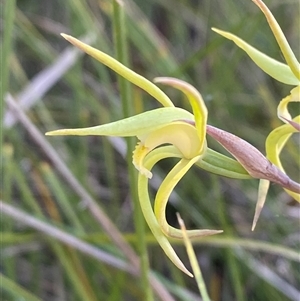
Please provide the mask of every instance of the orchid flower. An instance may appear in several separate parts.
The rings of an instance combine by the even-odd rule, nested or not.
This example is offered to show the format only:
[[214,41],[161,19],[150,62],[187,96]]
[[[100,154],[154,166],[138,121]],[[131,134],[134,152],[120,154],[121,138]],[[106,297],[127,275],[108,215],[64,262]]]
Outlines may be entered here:
[[[162,104],[163,108],[154,109],[146,112],[110,123],[92,127],[76,129],[63,129],[49,132],[45,134],[50,136],[59,135],[87,135],[118,136],[123,137],[134,136],[140,139],[133,153],[133,164],[139,172],[138,183],[139,200],[143,214],[151,231],[166,254],[175,265],[188,275],[192,276],[178,257],[170,243],[168,237],[183,239],[182,231],[169,225],[166,219],[166,207],[170,194],[180,180],[194,164],[199,167],[213,173],[232,178],[241,179],[261,178],[273,181],[289,189],[297,189],[292,181],[274,165],[269,162],[262,154],[247,142],[231,134],[211,126],[207,126],[207,109],[201,95],[193,86],[179,79],[164,77],[155,78],[154,83],[169,85],[183,92],[189,101],[193,113],[175,106],[166,94],[153,83],[129,69],[108,55],[70,36],[62,34],[65,39],[148,93]],[[159,161],[171,157],[180,159],[179,161],[162,182],[158,190],[152,207],[148,190],[148,181],[152,176],[151,168]],[[237,160],[228,157],[208,148],[206,140],[206,132],[221,143]],[[190,230],[186,232],[189,238],[211,235],[221,233],[221,230]]]
[[[228,32],[213,28],[213,30],[226,38],[231,40],[239,47],[244,50],[257,65],[265,72],[275,79],[283,83],[296,86],[287,97],[283,98],[279,104],[277,110],[277,115],[285,124],[273,130],[266,139],[266,157],[283,172],[285,172],[280,160],[280,154],[284,146],[292,134],[300,131],[300,116],[292,118],[287,107],[290,102],[300,102],[300,64],[296,58],[285,36],[276,20],[264,2],[260,0],[252,0],[261,10],[264,14],[275,37],[285,59],[287,64],[278,61],[266,55],[250,45],[238,37]],[[265,201],[269,186],[269,180],[262,179],[259,186],[258,199],[255,212],[252,229],[253,230],[256,224]],[[300,203],[300,191],[292,191],[285,188],[285,191],[296,200]]]

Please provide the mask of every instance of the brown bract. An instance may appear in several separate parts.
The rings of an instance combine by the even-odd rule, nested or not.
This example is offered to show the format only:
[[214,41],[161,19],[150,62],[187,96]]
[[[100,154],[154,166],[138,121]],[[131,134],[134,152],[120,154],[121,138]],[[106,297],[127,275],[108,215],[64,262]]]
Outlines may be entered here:
[[300,185],[292,180],[283,172],[279,168],[273,164],[256,148],[246,141],[230,133],[223,130],[217,128],[213,126],[207,125],[207,133],[217,141],[236,158],[252,177],[260,179],[265,179],[273,182],[296,193],[300,193]]

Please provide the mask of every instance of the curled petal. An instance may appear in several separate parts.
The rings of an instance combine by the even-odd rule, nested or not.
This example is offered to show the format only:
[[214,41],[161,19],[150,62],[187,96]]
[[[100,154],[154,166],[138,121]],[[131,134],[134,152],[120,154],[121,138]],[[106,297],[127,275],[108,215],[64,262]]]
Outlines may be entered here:
[[276,20],[271,12],[268,8],[264,3],[263,1],[259,0],[252,0],[261,10],[264,14],[275,37],[280,48],[287,63],[295,76],[299,81],[300,79],[300,65],[293,52],[285,36]]
[[181,80],[175,78],[167,77],[159,77],[154,79],[154,83],[159,83],[171,86],[176,88],[182,91],[187,97],[192,107],[193,112],[195,120],[195,126],[197,130],[199,139],[201,144],[201,153],[205,152],[206,144],[206,128],[208,111],[200,93],[191,85]]
[[278,61],[266,55],[250,45],[238,37],[228,32],[223,31],[212,27],[212,30],[223,36],[228,39],[233,41],[235,44],[245,51],[256,64],[265,72],[275,79],[283,83],[291,85],[299,85],[300,81],[294,74],[291,70],[289,66]]
[[[284,169],[281,163],[280,158],[280,154],[284,146],[292,134],[298,131],[295,127],[289,124],[285,124],[273,130],[268,136],[266,140],[266,150],[267,158],[274,164],[284,173]],[[290,184],[289,186],[284,186],[286,192],[299,202],[300,202],[300,184],[296,183],[289,178]],[[293,122],[298,123],[300,122],[300,116],[298,116],[293,119]]]
[[185,122],[181,121],[174,121],[159,128],[159,129],[152,131],[147,135],[142,137],[139,137],[146,147],[152,149],[162,144],[171,144],[175,146],[181,153],[183,158],[190,159],[196,156],[200,153],[202,145],[200,143],[195,127]]
[[69,35],[61,34],[66,40],[86,53],[102,63],[129,81],[142,89],[148,93],[156,99],[165,107],[174,107],[173,103],[163,91],[162,91],[150,81],[131,70],[110,56],[88,45]]
[[[159,224],[160,224],[161,228],[165,235],[174,238],[183,239],[182,231],[173,227],[169,225],[166,219],[166,206],[171,193],[177,184],[195,162],[201,159],[200,155],[189,160],[185,159],[181,159],[169,173],[165,178],[158,190],[155,198],[154,205],[154,211]],[[221,230],[209,230],[206,229],[202,230],[191,230],[187,231],[188,237],[198,237],[211,235],[218,234],[224,232]]]
[[[284,169],[280,161],[280,154],[285,144],[292,134],[292,133],[297,131],[297,129],[293,128],[292,125],[284,125],[278,128],[277,128],[271,132],[267,138],[266,143],[266,150],[268,159],[284,172]],[[266,197],[269,187],[270,182],[267,180],[260,180],[259,188],[258,193],[258,199],[256,207],[255,212],[254,218],[252,226],[252,232],[256,225],[262,209],[266,199]],[[287,189],[283,189],[298,202],[300,202],[300,189],[298,193]],[[296,119],[300,119],[299,115]],[[298,122],[294,124],[299,124]]]
[[288,110],[288,104],[291,102],[300,102],[300,86],[298,86],[294,88],[291,91],[290,95],[289,95],[280,101],[280,102],[277,109],[277,114],[280,119],[286,123],[289,123],[297,129],[299,130],[300,126],[299,122],[298,124],[292,121],[292,118]]
[[192,114],[183,109],[173,107],[161,108],[149,111],[130,117],[117,121],[107,124],[91,127],[86,128],[70,129],[64,129],[48,132],[45,134],[49,136],[64,135],[77,135],[82,136],[91,135],[112,136],[116,136],[125,137],[134,136],[145,135],[154,130],[158,129],[163,126],[170,123],[170,122],[184,118],[190,119],[194,118]]
[[[139,198],[142,210],[149,227],[158,242],[166,254],[169,258],[177,267],[190,276],[191,274],[184,266],[180,260],[172,247],[170,243],[162,231],[161,227],[153,211],[149,197],[148,188],[148,178],[140,173],[139,172],[138,183],[138,188]],[[181,153],[172,145],[168,146],[165,146],[155,149],[149,153],[146,157],[144,161],[144,165],[147,170],[151,170],[154,165],[159,161],[165,158],[173,157],[177,157],[181,158]],[[199,236],[200,230],[187,230],[187,236],[192,237]],[[205,231],[215,231],[213,230],[203,230],[202,235],[208,233]],[[175,237],[182,237],[182,232],[180,236],[176,233]]]
[[277,166],[273,164],[260,152],[254,147],[250,144],[244,140],[232,134],[214,127],[212,126],[207,126],[207,133],[220,143],[225,148],[234,156],[253,178],[265,179],[276,183],[283,187],[291,190],[297,193],[300,193],[300,185],[292,180],[281,170]]
[[152,173],[143,167],[143,160],[147,154],[153,149],[160,145],[165,144],[171,144],[175,146],[180,152],[182,158],[190,159],[198,155],[200,152],[201,147],[200,144],[195,127],[185,122],[179,121],[175,121],[161,127],[142,136],[137,136],[140,138],[141,142],[136,148],[133,154],[133,163],[138,170],[143,174],[150,178],[152,177]]

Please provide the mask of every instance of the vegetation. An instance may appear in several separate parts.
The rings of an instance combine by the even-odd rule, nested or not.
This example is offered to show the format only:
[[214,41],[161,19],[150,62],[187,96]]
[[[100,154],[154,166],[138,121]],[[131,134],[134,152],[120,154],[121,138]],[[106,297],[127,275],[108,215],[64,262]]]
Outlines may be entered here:
[[[132,164],[132,150],[137,141],[93,136],[44,137],[44,133],[53,129],[87,127],[106,123],[159,107],[148,94],[118,77],[109,69],[66,43],[59,34],[63,32],[76,37],[114,57],[149,80],[159,76],[177,77],[190,83],[200,91],[208,110],[208,123],[241,137],[265,154],[265,140],[271,131],[283,123],[278,119],[276,110],[280,100],[288,94],[291,88],[274,80],[264,73],[238,48],[210,29],[215,27],[234,33],[277,60],[283,61],[279,48],[261,11],[249,0],[204,1],[172,0],[133,1],[83,0],[40,2],[31,0],[21,1],[10,0],[2,4],[2,79],[1,94],[6,101],[2,116],[4,128],[2,134],[1,268],[0,281],[3,300],[108,300],[202,300],[194,279],[187,277],[169,261],[146,225],[138,203],[137,188],[137,173]],[[172,226],[179,227],[176,212],[180,213],[188,229],[224,229],[223,234],[193,240],[194,251],[200,265],[208,296],[202,294],[203,300],[256,300],[298,300],[300,283],[299,260],[299,205],[277,185],[272,184],[255,231],[250,231],[257,198],[258,180],[234,180],[209,173],[194,166],[179,183],[170,198],[167,209],[167,220]],[[299,14],[297,1],[282,2],[271,0],[266,2],[284,31],[295,54],[299,54]],[[299,137],[297,133],[288,142],[281,156],[283,165],[292,179],[299,182]],[[171,158],[158,163],[153,170],[154,178],[148,182],[152,199],[163,178],[178,160]],[[191,110],[184,98],[177,90],[162,87],[176,106]],[[171,240],[180,258],[189,269],[190,265],[182,240]],[[219,152],[229,155],[224,149],[208,136],[208,145]],[[300,114],[299,105],[294,103],[289,106],[293,116]]]

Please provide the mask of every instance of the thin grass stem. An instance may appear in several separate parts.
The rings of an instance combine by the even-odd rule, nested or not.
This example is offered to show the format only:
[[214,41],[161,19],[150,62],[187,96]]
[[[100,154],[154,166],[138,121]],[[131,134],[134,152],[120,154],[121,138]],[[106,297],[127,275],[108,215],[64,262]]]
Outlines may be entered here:
[[[138,246],[140,258],[140,264],[141,280],[144,293],[144,301],[150,301],[154,300],[152,291],[149,280],[149,262],[147,248],[145,223],[139,202],[137,190],[137,172],[134,168],[132,162],[132,153],[134,149],[134,142],[133,138],[126,138],[127,146],[127,160],[129,172],[129,181],[131,196],[133,202],[134,214],[134,221],[136,232],[138,239]],[[127,39],[125,13],[123,7],[123,2],[119,0],[113,0],[113,13],[114,35],[117,57],[118,61],[128,66],[128,61]],[[125,118],[131,115],[133,110],[132,96],[133,94],[129,82],[121,77],[118,77],[123,113],[123,117]]]

